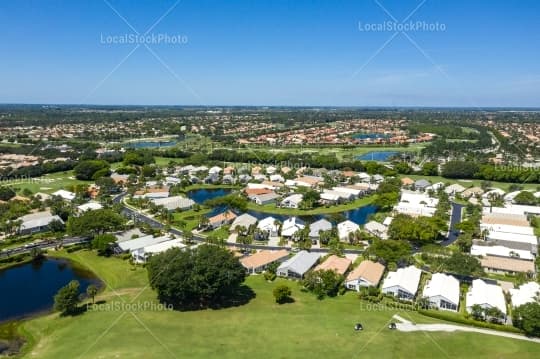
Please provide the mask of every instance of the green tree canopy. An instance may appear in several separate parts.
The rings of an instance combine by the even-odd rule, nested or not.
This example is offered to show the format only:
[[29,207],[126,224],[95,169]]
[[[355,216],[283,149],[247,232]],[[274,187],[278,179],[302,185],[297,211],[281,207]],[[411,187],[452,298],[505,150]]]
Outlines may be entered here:
[[81,161],[78,165],[74,167],[74,172],[77,179],[82,180],[95,180],[101,177],[108,175],[110,172],[110,167],[109,163],[103,160],[87,160]]
[[157,292],[160,301],[179,309],[195,309],[219,306],[233,296],[244,280],[246,273],[239,261],[229,250],[215,245],[202,245],[196,248],[184,250],[176,249],[171,249],[161,254],[151,257],[147,265],[150,284]]
[[79,301],[79,290],[80,284],[77,280],[73,280],[65,286],[61,288],[54,297],[54,309],[61,312],[62,315],[70,315],[76,312]]
[[119,230],[123,227],[125,220],[121,215],[110,209],[99,209],[97,210],[84,212],[84,213],[77,217],[73,216],[69,217],[66,225],[67,231],[70,235],[89,235],[94,236],[109,231]]

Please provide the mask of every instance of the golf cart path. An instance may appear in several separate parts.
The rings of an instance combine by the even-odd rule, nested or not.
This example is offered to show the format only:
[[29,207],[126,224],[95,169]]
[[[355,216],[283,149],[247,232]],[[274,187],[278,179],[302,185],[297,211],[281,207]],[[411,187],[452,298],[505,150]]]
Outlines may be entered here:
[[494,330],[448,324],[415,324],[407,320],[396,314],[392,317],[402,323],[396,323],[397,330],[405,332],[422,331],[441,331],[452,332],[457,331],[472,332],[503,337],[540,343],[540,339],[527,337],[522,335],[498,331]]

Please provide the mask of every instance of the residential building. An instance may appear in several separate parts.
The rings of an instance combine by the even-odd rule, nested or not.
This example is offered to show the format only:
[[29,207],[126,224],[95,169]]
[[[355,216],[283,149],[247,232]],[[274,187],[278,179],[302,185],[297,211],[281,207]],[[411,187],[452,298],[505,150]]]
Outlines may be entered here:
[[281,202],[281,207],[287,208],[291,208],[295,209],[299,208],[300,204],[301,203],[303,199],[303,195],[301,194],[294,194],[284,198]]
[[245,213],[235,218],[231,225],[230,230],[231,231],[236,231],[239,227],[243,227],[248,230],[250,226],[254,226],[257,222],[257,218],[247,213]]
[[382,264],[370,261],[371,260],[365,260],[360,263],[360,265],[349,273],[344,283],[346,288],[355,290],[359,291],[361,287],[378,286],[379,283],[384,273],[385,268]]
[[75,199],[76,195],[75,193],[65,190],[61,189],[52,193],[52,196],[58,196],[62,198],[64,200],[70,202],[74,199]]
[[425,191],[426,189],[427,188],[431,186],[431,183],[428,181],[424,179],[420,179],[416,181],[415,181],[414,185],[415,189],[421,191]]
[[270,216],[259,221],[257,228],[263,231],[268,233],[269,237],[277,237],[278,235],[279,228],[279,224],[275,218]]
[[431,305],[439,309],[444,310],[457,311],[459,306],[460,294],[460,287],[459,280],[452,276],[441,273],[434,273],[432,277],[426,284],[423,291],[423,297],[428,299]]
[[289,238],[293,236],[297,231],[302,229],[305,228],[305,224],[302,220],[297,217],[291,217],[286,220],[283,223],[281,231],[281,235],[284,237],[288,237]]
[[400,201],[395,207],[394,205],[394,210],[398,213],[406,214],[412,216],[425,216],[432,217],[436,211],[439,199],[433,198],[424,193],[417,193],[405,191],[402,191]]
[[208,219],[208,223],[211,228],[215,229],[223,225],[232,223],[236,217],[237,217],[235,213],[231,211],[226,211],[211,217]]
[[171,238],[169,235],[157,237],[150,235],[149,235],[121,242],[117,242],[118,247],[123,251],[127,252],[127,251],[131,252],[139,250],[152,245],[171,240]]
[[529,273],[535,276],[536,274],[536,268],[533,260],[529,260],[517,259],[487,255],[481,258],[480,259],[481,265],[487,272],[496,273],[506,274]]
[[77,206],[77,210],[79,213],[83,213],[83,212],[101,209],[104,207],[99,203],[97,202],[90,202]]
[[330,255],[326,260],[315,267],[313,271],[324,270],[332,270],[341,275],[344,275],[347,271],[351,264],[351,259],[339,257],[335,255]]
[[265,270],[270,264],[278,262],[280,263],[287,259],[289,255],[288,251],[284,249],[275,251],[262,250],[250,256],[242,258],[240,261],[248,273],[252,274],[261,272]]
[[157,198],[153,198],[152,201],[155,205],[163,207],[169,211],[173,211],[178,209],[183,210],[187,210],[193,207],[195,203],[192,199],[181,196],[172,196],[174,197]]
[[319,240],[320,232],[323,231],[327,231],[332,229],[332,223],[327,220],[323,218],[315,222],[310,225],[310,231],[309,236],[312,241],[315,241]]
[[142,248],[136,249],[131,252],[133,259],[136,263],[146,263],[149,258],[153,255],[161,253],[173,248],[178,248],[182,249],[186,248],[186,246],[181,239],[174,239],[168,240],[147,246]]
[[278,276],[290,278],[301,279],[303,278],[306,272],[316,265],[320,257],[321,254],[304,251],[299,251],[296,255],[282,263],[278,268],[276,272]]
[[415,296],[417,292],[421,276],[421,270],[413,266],[410,266],[405,268],[400,268],[394,272],[389,272],[382,285],[382,292],[385,294],[391,294],[401,299],[412,300]]
[[339,239],[342,241],[348,241],[349,239],[349,235],[353,233],[354,233],[360,229],[359,225],[349,220],[347,220],[340,223],[338,223],[337,227]]
[[382,239],[388,239],[388,227],[383,224],[380,223],[375,221],[368,221],[364,226],[364,230],[373,235]]
[[275,203],[276,201],[279,197],[279,195],[271,191],[270,192],[262,194],[258,194],[252,195],[249,196],[249,199],[259,205],[265,205]]
[[512,305],[515,307],[518,307],[524,304],[530,303],[536,301],[540,296],[540,285],[535,282],[529,282],[524,284],[523,284],[517,288],[510,289],[509,292],[511,296]]
[[18,218],[22,223],[19,228],[18,232],[21,234],[30,234],[37,233],[49,230],[49,225],[54,221],[58,221],[64,223],[61,218],[57,215],[52,215],[51,211],[43,211],[25,215]]
[[469,313],[471,312],[474,305],[480,305],[483,309],[496,308],[500,310],[506,316],[506,303],[502,288],[495,284],[489,284],[480,279],[474,279],[466,297],[466,308]]

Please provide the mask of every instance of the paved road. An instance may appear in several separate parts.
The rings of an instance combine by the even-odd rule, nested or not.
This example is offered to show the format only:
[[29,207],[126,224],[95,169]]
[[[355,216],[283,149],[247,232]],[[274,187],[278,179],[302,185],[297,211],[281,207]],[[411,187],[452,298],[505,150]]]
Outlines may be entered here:
[[393,315],[395,319],[402,323],[396,323],[397,330],[406,332],[423,331],[436,331],[453,332],[457,331],[472,332],[508,338],[528,341],[540,343],[540,339],[536,338],[527,337],[523,335],[516,334],[494,330],[473,327],[450,324],[415,324],[397,315]]
[[51,240],[39,242],[35,244],[28,244],[18,247],[9,249],[5,249],[0,252],[0,257],[6,257],[23,253],[31,252],[30,251],[35,248],[44,249],[49,249],[54,248],[60,244],[63,246],[78,244],[88,242],[90,239],[87,237],[65,237],[58,241]]
[[459,233],[455,229],[455,225],[461,222],[462,214],[462,210],[464,205],[452,202],[451,207],[452,205],[452,210],[450,219],[449,232],[446,240],[444,240],[440,245],[447,246],[453,243],[458,239]]

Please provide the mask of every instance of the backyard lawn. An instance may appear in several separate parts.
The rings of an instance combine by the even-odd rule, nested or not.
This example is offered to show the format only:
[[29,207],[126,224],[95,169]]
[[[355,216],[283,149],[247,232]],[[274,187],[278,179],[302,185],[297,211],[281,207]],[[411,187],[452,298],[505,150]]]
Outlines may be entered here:
[[[406,319],[421,323],[432,323],[438,320],[421,316],[415,312],[399,311],[394,309],[374,310],[351,293],[336,298],[319,301],[311,294],[303,293],[295,282],[280,280],[271,283],[265,282],[261,275],[247,278],[246,284],[253,290],[255,297],[246,305],[225,309],[184,312],[161,310],[92,310],[75,317],[60,318],[55,313],[24,323],[23,332],[32,335],[25,357],[34,358],[266,358],[381,358],[537,358],[540,344],[478,334],[464,333],[404,333],[386,329],[393,314],[398,313]],[[155,303],[155,292],[145,286],[147,273],[141,267],[134,270],[127,262],[114,258],[98,258],[91,252],[82,252],[64,255],[90,267],[108,283],[109,287],[96,298],[111,306],[116,303]],[[295,303],[275,305],[271,291],[279,282],[292,286]],[[353,327],[358,321],[364,325],[364,332],[354,332]]]

